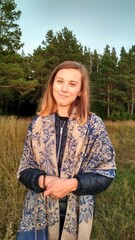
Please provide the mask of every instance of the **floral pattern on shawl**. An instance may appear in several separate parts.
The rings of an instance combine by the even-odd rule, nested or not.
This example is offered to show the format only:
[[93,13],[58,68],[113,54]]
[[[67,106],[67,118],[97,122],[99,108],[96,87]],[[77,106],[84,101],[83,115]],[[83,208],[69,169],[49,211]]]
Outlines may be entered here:
[[81,213],[79,217],[79,222],[80,224],[83,220],[85,223],[88,223],[88,219],[92,219],[93,217],[93,197],[91,196],[81,196],[80,201],[80,209],[81,207],[80,213]]
[[[111,169],[115,169],[115,160],[114,162],[115,155],[113,147],[108,136],[104,125],[101,119],[92,113],[85,125],[79,125],[76,120],[69,119],[68,124],[68,129],[67,140],[64,153],[60,176],[62,178],[71,178],[79,172],[90,172],[101,171]],[[42,169],[49,175],[58,176],[58,169],[56,157],[56,143],[54,119],[54,114],[46,117],[38,117],[32,123],[29,129],[24,148],[23,154],[18,172],[18,178],[22,170],[30,167]],[[59,200],[48,197],[44,199],[43,194],[36,194],[31,191],[29,191],[27,196],[22,219],[19,231],[28,231],[34,227],[36,229],[42,229],[47,226],[50,240],[58,240],[59,236]],[[93,197],[88,195],[84,196],[77,196],[71,193],[68,198],[67,209],[64,226],[61,239],[72,240],[89,240],[92,226],[93,214]],[[32,214],[32,219],[30,219],[30,214]]]
[[[37,231],[38,230],[42,227],[46,227],[46,214],[44,210],[44,198],[42,198],[42,194],[38,194],[38,195],[33,191],[28,191],[26,198],[26,199],[23,212],[23,221],[22,219],[21,223],[19,227],[19,230],[26,231],[30,231],[36,227]],[[36,226],[35,223],[35,217],[36,219]]]

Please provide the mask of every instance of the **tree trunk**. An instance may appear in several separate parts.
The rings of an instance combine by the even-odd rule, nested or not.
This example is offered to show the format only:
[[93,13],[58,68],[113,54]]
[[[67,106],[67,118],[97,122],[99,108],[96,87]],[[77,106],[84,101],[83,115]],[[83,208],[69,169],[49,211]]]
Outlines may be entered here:
[[108,82],[107,91],[107,116],[109,119],[110,113],[110,86]]
[[133,115],[134,111],[134,107],[135,97],[135,93],[133,88],[132,87],[131,94],[131,101],[132,99],[131,106],[131,115]]

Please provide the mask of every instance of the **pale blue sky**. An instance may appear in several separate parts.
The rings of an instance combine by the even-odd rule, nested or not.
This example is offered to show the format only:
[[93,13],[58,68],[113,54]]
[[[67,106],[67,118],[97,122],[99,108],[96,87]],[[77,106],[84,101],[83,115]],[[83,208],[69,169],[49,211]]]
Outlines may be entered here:
[[102,54],[104,49],[107,44],[111,47],[115,47],[117,53],[119,54],[121,47],[124,46],[127,51],[135,44],[135,0],[14,0],[17,5],[17,9],[21,10],[22,14],[18,23],[20,27],[22,32],[22,36],[21,40],[25,44],[23,48],[25,53],[33,54],[33,49],[35,49],[45,40],[45,36],[48,30],[53,30],[54,34],[55,33],[62,30],[65,26],[75,34],[76,38],[82,45],[90,48],[92,52],[96,49],[100,53]]

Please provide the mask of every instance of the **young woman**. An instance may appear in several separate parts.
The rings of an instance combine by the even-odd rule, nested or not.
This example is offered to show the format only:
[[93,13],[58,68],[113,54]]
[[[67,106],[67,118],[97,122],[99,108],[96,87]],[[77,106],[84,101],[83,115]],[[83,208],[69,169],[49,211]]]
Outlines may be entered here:
[[28,131],[18,172],[18,178],[29,190],[26,197],[21,222],[19,227],[17,239],[20,240],[76,240],[89,240],[91,235],[94,207],[94,195],[102,192],[108,188],[115,176],[115,155],[113,147],[108,136],[104,125],[101,119],[96,115],[89,111],[89,77],[86,69],[82,64],[72,61],[68,61],[62,63],[54,69],[50,78],[47,89],[44,94],[39,112],[30,125]]

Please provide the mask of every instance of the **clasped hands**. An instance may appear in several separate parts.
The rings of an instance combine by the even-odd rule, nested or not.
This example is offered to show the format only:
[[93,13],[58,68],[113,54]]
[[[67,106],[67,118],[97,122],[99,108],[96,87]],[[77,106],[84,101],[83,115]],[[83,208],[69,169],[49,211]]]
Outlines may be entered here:
[[[77,189],[78,183],[78,182],[76,178],[69,179],[65,179],[54,176],[49,176],[47,175],[45,179],[45,184],[46,188],[44,192],[44,196],[48,196],[54,198],[62,198],[66,196],[71,192],[75,191]],[[39,181],[39,186],[42,187],[43,177],[44,176],[40,176]]]

